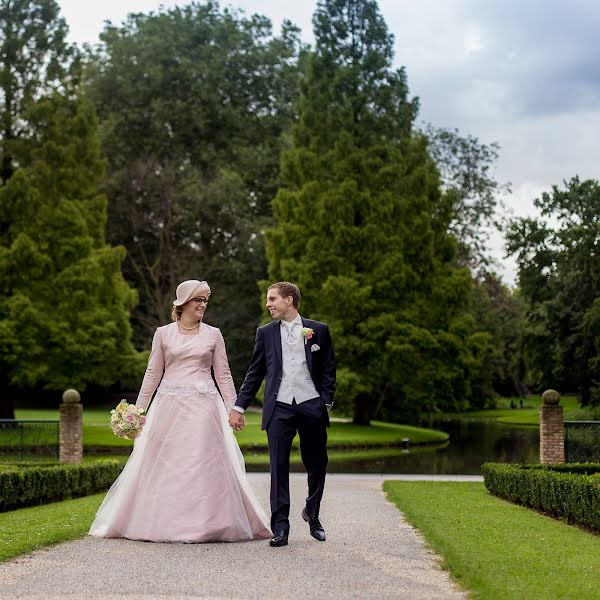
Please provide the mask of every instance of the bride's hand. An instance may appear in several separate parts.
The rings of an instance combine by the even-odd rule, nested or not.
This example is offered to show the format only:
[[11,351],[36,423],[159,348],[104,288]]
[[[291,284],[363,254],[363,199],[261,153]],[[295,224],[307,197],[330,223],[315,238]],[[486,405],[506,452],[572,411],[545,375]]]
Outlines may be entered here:
[[244,429],[245,423],[245,415],[236,410],[232,409],[229,416],[229,424],[235,431],[239,431]]

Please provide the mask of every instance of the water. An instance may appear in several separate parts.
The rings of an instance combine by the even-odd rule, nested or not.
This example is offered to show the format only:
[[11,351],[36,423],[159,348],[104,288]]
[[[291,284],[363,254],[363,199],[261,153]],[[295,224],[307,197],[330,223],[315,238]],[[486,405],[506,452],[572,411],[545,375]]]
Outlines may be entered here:
[[[539,462],[539,428],[504,424],[492,420],[474,419],[472,420],[448,420],[435,422],[432,426],[450,434],[450,443],[433,448],[424,448],[414,447],[407,452],[397,449],[390,449],[389,456],[352,460],[339,459],[339,455],[329,463],[328,473],[375,473],[398,474],[460,474],[477,475],[481,474],[480,466],[485,462],[525,462],[534,463]],[[302,472],[303,468],[301,464],[292,465],[291,471]],[[268,471],[266,466],[252,468],[248,464],[248,470]]]

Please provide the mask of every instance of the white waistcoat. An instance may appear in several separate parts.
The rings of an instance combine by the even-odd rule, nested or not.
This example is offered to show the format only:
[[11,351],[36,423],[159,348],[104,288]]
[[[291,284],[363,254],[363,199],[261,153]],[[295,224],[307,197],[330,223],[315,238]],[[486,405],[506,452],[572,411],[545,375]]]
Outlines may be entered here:
[[319,396],[311,377],[306,360],[304,338],[297,334],[298,341],[293,344],[288,343],[287,332],[284,325],[281,325],[282,351],[282,378],[276,401],[292,404],[293,399],[299,404],[305,401],[316,398]]

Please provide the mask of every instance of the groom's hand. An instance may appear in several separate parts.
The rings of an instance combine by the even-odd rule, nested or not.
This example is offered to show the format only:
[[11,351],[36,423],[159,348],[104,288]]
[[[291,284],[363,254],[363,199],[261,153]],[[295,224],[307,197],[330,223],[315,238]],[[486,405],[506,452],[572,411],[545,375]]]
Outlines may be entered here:
[[243,429],[245,425],[245,418],[244,414],[232,409],[229,416],[229,424],[235,431],[239,431]]

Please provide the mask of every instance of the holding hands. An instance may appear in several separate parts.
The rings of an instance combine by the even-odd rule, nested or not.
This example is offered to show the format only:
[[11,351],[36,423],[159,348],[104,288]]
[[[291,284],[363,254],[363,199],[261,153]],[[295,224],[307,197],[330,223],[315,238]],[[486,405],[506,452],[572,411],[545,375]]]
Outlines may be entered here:
[[244,429],[245,423],[245,418],[244,414],[232,408],[229,415],[229,424],[235,431],[239,431]]

